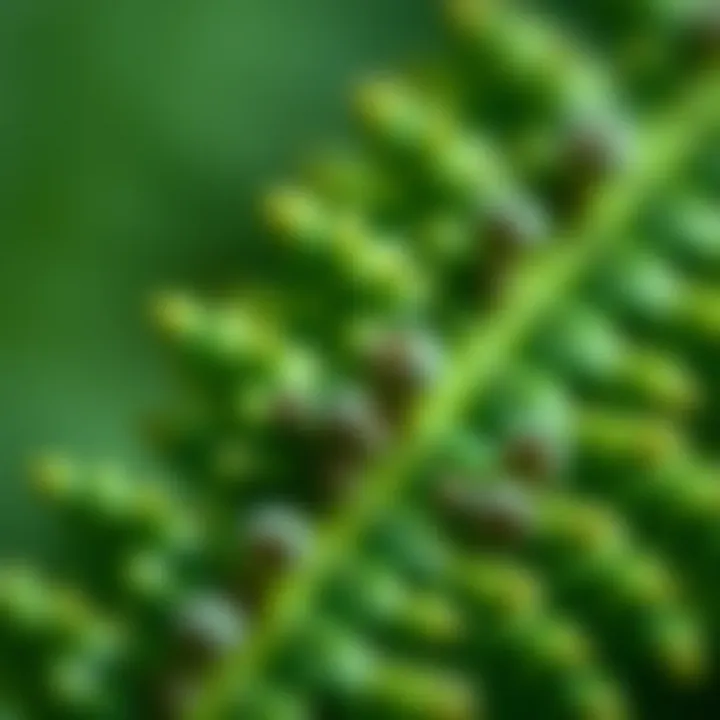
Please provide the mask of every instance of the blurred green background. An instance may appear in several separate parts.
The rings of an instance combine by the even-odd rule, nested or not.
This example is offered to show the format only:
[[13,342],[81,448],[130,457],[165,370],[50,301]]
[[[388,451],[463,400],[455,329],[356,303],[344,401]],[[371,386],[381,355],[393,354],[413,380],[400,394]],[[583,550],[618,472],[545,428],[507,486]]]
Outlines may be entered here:
[[417,53],[427,45],[433,26],[430,0],[45,0],[4,0],[0,6],[0,185],[3,225],[0,258],[0,474],[0,558],[54,547],[54,530],[23,486],[23,466],[36,448],[59,447],[80,455],[121,457],[140,467],[145,461],[136,423],[144,410],[159,406],[172,390],[164,366],[144,325],[144,303],[154,288],[183,283],[199,288],[223,282],[241,264],[254,195],[290,166],[298,155],[343,131],[349,87],[360,77]]

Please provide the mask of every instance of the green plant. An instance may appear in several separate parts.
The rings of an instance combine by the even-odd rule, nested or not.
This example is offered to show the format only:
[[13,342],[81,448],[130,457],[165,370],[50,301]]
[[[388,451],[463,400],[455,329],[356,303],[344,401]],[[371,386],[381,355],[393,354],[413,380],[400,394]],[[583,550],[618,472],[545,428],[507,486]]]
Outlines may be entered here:
[[665,684],[701,681],[714,659],[717,631],[720,490],[712,447],[717,427],[720,250],[717,39],[702,3],[536,2],[532,8],[468,0],[447,4],[451,31],[442,58],[370,84],[357,97],[361,142],[331,153],[268,198],[262,208],[269,236],[237,290],[202,301],[181,293],[163,294],[152,308],[156,325],[193,383],[186,403],[152,425],[151,435],[172,470],[167,482],[139,481],[120,469],[45,457],[32,475],[37,489],[68,516],[68,530],[78,539],[73,582],[86,588],[82,595],[23,566],[5,569],[0,587],[2,686],[11,712],[34,717],[363,718],[474,718],[482,716],[615,719],[665,702]]

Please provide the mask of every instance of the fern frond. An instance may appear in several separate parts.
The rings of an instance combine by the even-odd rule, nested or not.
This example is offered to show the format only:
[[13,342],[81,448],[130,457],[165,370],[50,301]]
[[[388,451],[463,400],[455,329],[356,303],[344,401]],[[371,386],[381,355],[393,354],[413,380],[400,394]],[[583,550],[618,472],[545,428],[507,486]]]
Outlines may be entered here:
[[[116,470],[92,472],[61,461],[45,462],[36,477],[38,490],[71,516],[80,537],[96,545],[80,575],[89,595],[131,635],[105,664],[55,671],[56,648],[32,646],[30,675],[61,690],[42,700],[44,716],[238,718],[422,718],[535,717],[614,720],[644,709],[647,681],[680,687],[699,683],[712,670],[718,630],[716,578],[720,487],[710,438],[717,427],[720,278],[717,199],[719,176],[705,157],[717,152],[720,94],[712,34],[703,30],[703,4],[588,2],[489,3],[459,0],[448,3],[448,37],[439,60],[367,84],[354,102],[360,140],[270,193],[261,206],[277,271],[275,284],[204,302],[183,294],[164,294],[153,307],[153,319],[198,393],[189,409],[157,424],[152,433],[176,476],[174,485],[137,485]],[[10,595],[11,618],[36,620],[34,601]]]

